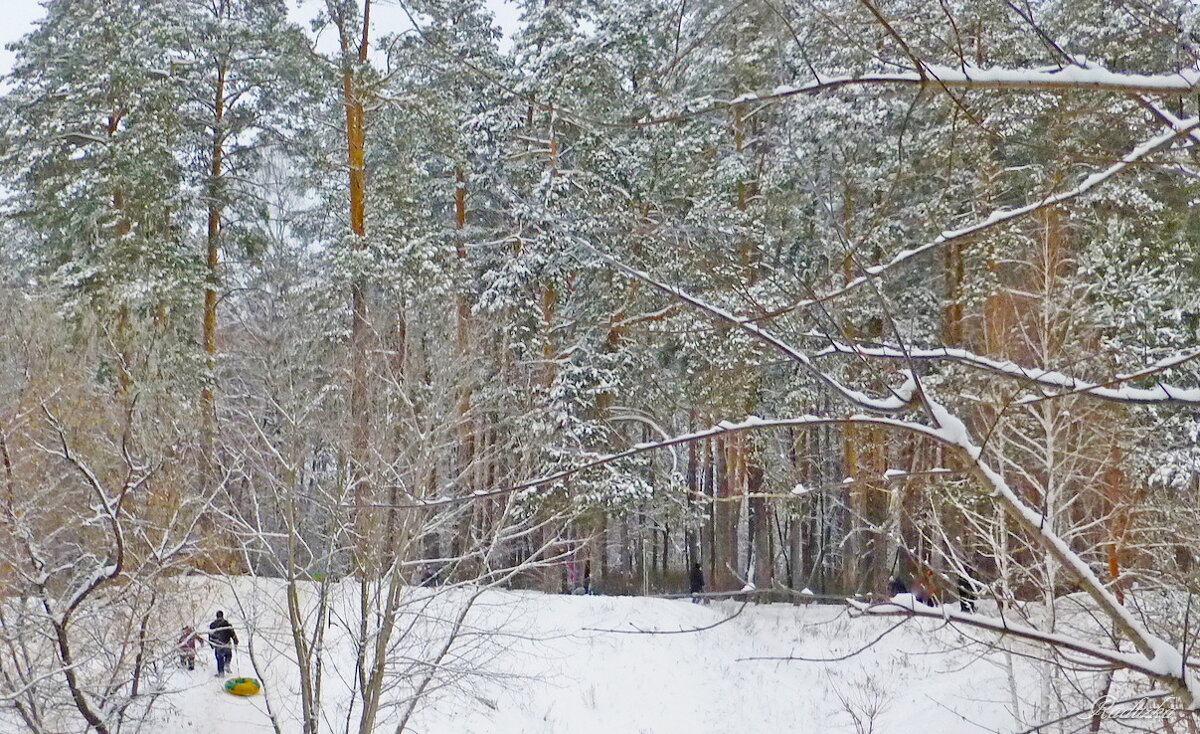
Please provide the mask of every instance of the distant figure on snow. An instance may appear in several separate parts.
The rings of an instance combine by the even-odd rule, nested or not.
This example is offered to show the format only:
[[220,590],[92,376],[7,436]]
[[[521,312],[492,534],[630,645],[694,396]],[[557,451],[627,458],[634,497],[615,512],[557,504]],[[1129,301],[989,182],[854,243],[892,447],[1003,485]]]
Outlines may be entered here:
[[693,603],[701,603],[702,599],[699,595],[703,594],[705,589],[705,578],[700,563],[694,562],[692,565],[689,576],[689,587]]
[[975,590],[973,580],[966,575],[960,575],[957,580],[957,585],[961,612],[974,613],[976,609],[977,594]]
[[177,645],[179,654],[179,658],[181,667],[185,667],[189,670],[195,670],[196,650],[204,644],[203,640],[196,632],[193,627],[184,625],[181,630]]
[[445,583],[447,574],[446,571],[446,564],[437,564],[429,562],[424,562],[421,567],[421,571],[419,575],[419,585],[423,587],[441,586]]
[[566,562],[567,585],[566,593],[574,595],[579,587],[579,565],[577,560],[570,560]]
[[216,661],[217,669],[216,675],[221,676],[227,672],[233,655],[233,649],[239,642],[233,627],[229,621],[225,619],[222,611],[217,611],[215,620],[209,626],[208,643],[213,648]]
[[585,560],[583,570],[582,588],[584,594],[591,594],[591,575],[590,560]]
[[917,601],[930,606],[936,606],[938,603],[938,591],[932,570],[926,568],[923,575],[914,579],[912,585],[911,590]]

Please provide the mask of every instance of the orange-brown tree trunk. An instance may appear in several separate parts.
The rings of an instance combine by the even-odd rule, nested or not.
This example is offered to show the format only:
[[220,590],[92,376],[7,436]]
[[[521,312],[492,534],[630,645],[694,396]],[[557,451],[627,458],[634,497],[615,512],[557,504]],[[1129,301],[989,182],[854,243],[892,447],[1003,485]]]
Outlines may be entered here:
[[864,549],[861,518],[862,508],[862,489],[859,485],[860,479],[860,427],[852,423],[847,423],[842,430],[844,468],[844,476],[850,480],[846,488],[847,524],[846,530],[845,549],[842,566],[844,591],[852,594],[859,586],[859,561]]
[[947,243],[943,270],[946,294],[946,302],[944,307],[943,338],[948,346],[961,346],[962,338],[962,322],[964,317],[963,288],[965,273],[963,254],[963,243],[958,242]]
[[1128,509],[1123,490],[1125,478],[1121,466],[1121,452],[1116,440],[1113,439],[1107,466],[1103,478],[1110,518],[1109,536],[1105,544],[1108,570],[1114,592],[1119,602],[1124,604],[1124,585],[1121,576],[1121,564],[1120,557],[1128,522]]
[[215,413],[215,393],[217,342],[216,344],[220,237],[223,212],[223,192],[220,185],[223,172],[224,148],[224,131],[222,127],[225,109],[225,87],[227,68],[223,61],[218,64],[214,98],[214,126],[210,152],[210,160],[206,241],[206,283],[204,294],[202,325],[202,338],[207,370],[201,392],[202,448],[205,468],[204,477],[206,484],[212,478],[211,465],[216,420]]
[[[468,259],[464,236],[467,219],[466,194],[466,177],[461,165],[455,168],[454,209],[455,250],[459,262],[462,279],[456,298],[456,356],[462,369],[456,370],[461,380],[456,387],[456,421],[455,428],[457,448],[455,457],[456,477],[460,494],[469,494],[477,488],[476,463],[478,430],[471,412],[473,387],[471,383],[471,371],[466,369],[471,356],[471,337],[470,322],[471,298],[467,289]],[[456,531],[454,555],[467,554],[473,523],[486,521],[484,508],[477,508],[472,512],[464,512]]]
[[[373,499],[368,477],[370,429],[369,406],[368,348],[369,328],[365,277],[358,273],[351,284],[350,375],[350,425],[349,479],[358,514],[356,525],[360,547],[359,561],[360,567],[370,545],[369,537],[372,514],[368,508]],[[364,0],[361,35],[356,48],[344,19],[338,28],[342,60],[342,92],[345,117],[349,204],[349,225],[354,236],[351,246],[356,252],[366,249],[366,196],[367,186],[365,156],[365,87],[362,73],[368,59],[370,16],[370,0]]]
[[[455,171],[454,210],[455,245],[456,253],[464,279],[456,298],[456,342],[458,357],[464,365],[471,355],[471,342],[470,315],[472,304],[466,280],[468,264],[468,256],[464,239],[464,232],[467,220],[466,193],[466,176],[460,165]],[[461,472],[462,481],[466,481],[474,455],[475,430],[470,415],[472,396],[472,387],[468,378],[460,385],[457,403]]]
[[714,510],[716,535],[715,544],[716,567],[713,585],[716,591],[730,591],[742,588],[737,577],[744,572],[739,563],[738,528],[742,506],[746,500],[746,468],[743,444],[744,435],[734,434],[720,442],[723,463],[719,466],[718,484],[719,496]]
[[557,289],[551,282],[543,286],[541,297],[541,315],[545,331],[543,336],[542,355],[543,364],[542,375],[542,386],[548,388],[552,385],[557,373],[555,356],[556,352],[553,339],[553,322],[557,305],[558,295]]
[[[130,337],[131,317],[127,303],[118,303],[115,321],[115,340],[117,348],[116,360],[117,390],[119,394],[127,393],[132,384],[132,376],[130,370],[132,363],[132,354],[129,342]],[[125,191],[117,184],[112,193],[113,208],[117,216],[114,226],[117,248],[123,247],[122,239],[132,231],[132,225],[126,213]],[[110,140],[115,138],[125,113],[121,111],[108,116],[107,135]]]

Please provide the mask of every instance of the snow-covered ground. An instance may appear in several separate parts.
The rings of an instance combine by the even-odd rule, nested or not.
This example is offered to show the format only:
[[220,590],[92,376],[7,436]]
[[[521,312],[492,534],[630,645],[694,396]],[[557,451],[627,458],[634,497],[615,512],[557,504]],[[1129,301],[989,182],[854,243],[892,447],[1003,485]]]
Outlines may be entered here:
[[[984,649],[936,621],[909,620],[885,635],[897,619],[850,619],[843,607],[827,605],[743,605],[730,601],[697,606],[684,600],[625,597],[565,596],[497,590],[482,595],[470,625],[479,638],[459,660],[477,667],[480,676],[437,691],[411,721],[408,730],[425,734],[561,734],[665,734],[817,732],[950,732],[1013,731],[1009,676],[1001,655],[979,656]],[[255,674],[246,653],[252,649],[266,687],[265,695],[241,699],[222,692],[209,653],[195,672],[171,669],[149,732],[209,734],[256,734],[273,731],[267,713],[268,705],[281,716],[285,732],[298,731],[297,677],[277,604],[282,604],[281,588],[269,582],[244,580],[230,583],[208,581],[184,615],[204,624],[217,607],[226,610],[243,638],[234,673]],[[336,691],[339,676],[352,675],[351,654],[333,643],[334,656],[344,658],[327,671],[327,690]],[[337,704],[328,703],[331,724],[345,713]],[[395,711],[375,731],[395,731]],[[824,659],[820,661],[753,660],[787,656]]]

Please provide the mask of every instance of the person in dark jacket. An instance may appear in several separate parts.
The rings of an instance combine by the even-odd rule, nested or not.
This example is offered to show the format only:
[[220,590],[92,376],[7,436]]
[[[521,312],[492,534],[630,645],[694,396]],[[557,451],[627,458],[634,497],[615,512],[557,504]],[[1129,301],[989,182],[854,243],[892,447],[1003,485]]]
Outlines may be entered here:
[[702,599],[699,595],[704,593],[705,585],[705,578],[700,563],[696,562],[692,566],[689,576],[689,585],[693,603],[701,603]]
[[973,580],[969,577],[965,575],[960,575],[957,580],[960,608],[960,610],[966,613],[974,613],[976,609],[977,594],[975,590]]
[[233,649],[239,642],[235,630],[229,621],[225,619],[222,611],[216,611],[216,618],[209,626],[208,642],[214,651],[217,669],[216,675],[220,676],[228,672],[229,665],[233,655]]

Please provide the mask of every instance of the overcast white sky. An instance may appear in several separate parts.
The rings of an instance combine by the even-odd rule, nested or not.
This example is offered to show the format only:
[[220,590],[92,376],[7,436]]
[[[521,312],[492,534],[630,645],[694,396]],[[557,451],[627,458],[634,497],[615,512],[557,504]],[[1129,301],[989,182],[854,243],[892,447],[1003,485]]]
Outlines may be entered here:
[[29,30],[34,21],[42,16],[43,10],[37,0],[0,0],[0,45],[4,46],[0,51],[0,73],[7,73],[11,67],[13,56],[7,48],[8,44],[17,40]]
[[[13,62],[13,56],[6,46],[22,37],[43,14],[43,9],[39,0],[0,0],[0,71],[0,75],[7,74]],[[372,11],[373,28],[376,35],[408,26],[406,19],[396,6],[388,0],[375,0]],[[505,0],[487,0],[506,36],[511,36],[517,24],[517,8]],[[287,0],[289,7],[293,9],[293,15],[299,20],[310,17],[321,4],[321,0]]]

